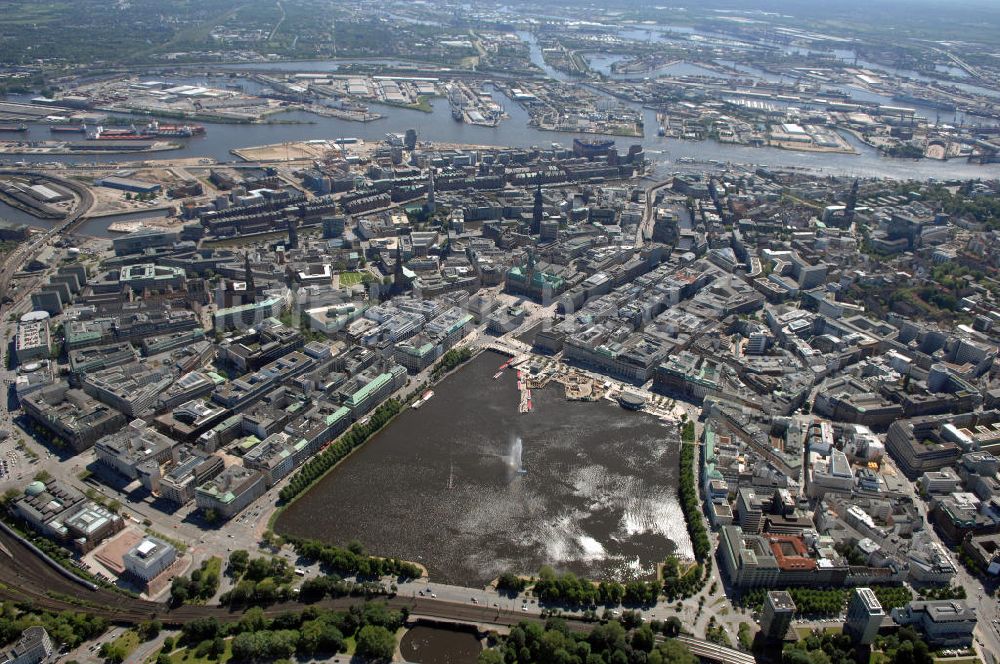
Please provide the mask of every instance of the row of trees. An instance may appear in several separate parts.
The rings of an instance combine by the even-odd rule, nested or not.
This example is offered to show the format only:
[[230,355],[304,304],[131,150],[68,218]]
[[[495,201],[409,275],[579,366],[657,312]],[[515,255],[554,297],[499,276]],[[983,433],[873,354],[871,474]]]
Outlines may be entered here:
[[65,611],[57,613],[37,609],[28,604],[16,604],[5,600],[0,606],[0,647],[5,646],[17,640],[25,629],[39,625],[45,628],[53,641],[74,648],[83,642],[97,637],[107,629],[108,623],[102,618],[79,612]]
[[[213,618],[198,619],[183,625],[177,644],[208,655],[225,651],[224,639],[232,637],[232,660],[241,662],[272,661],[298,656],[308,658],[345,652],[347,639],[353,637],[356,642],[356,653],[370,660],[390,660],[395,650],[395,633],[402,625],[406,617],[405,613],[388,609],[384,604],[368,603],[362,606],[353,606],[349,611],[335,611],[310,607],[299,613],[288,612],[269,620],[259,607],[250,608],[239,622],[224,626]],[[168,657],[175,644],[172,640],[164,645],[158,660]]]
[[432,378],[435,379],[448,372],[472,358],[472,353],[470,349],[466,347],[456,349],[451,349],[444,354],[432,371]]
[[667,599],[672,602],[676,600],[692,596],[699,591],[704,584],[704,570],[702,565],[698,563],[683,568],[679,559],[675,555],[671,555],[666,558],[662,567],[662,582],[663,592]]
[[281,500],[288,502],[309,487],[315,481],[324,475],[327,471],[389,422],[401,409],[400,401],[391,399],[378,406],[365,424],[357,423],[338,439],[302,466],[279,493]]
[[497,590],[516,595],[525,590],[528,584],[528,580],[517,575],[510,571],[506,571],[497,578]]
[[540,602],[570,606],[616,606],[620,604],[646,605],[655,602],[659,594],[659,584],[655,582],[632,581],[625,585],[612,581],[602,581],[596,585],[588,580],[580,578],[570,572],[558,574],[550,567],[545,566],[540,570],[538,578],[533,581],[532,593],[538,597]]
[[[835,616],[840,614],[844,609],[851,592],[851,588],[822,588],[793,587],[784,589],[791,595],[796,607],[796,616]],[[907,604],[912,598],[912,592],[904,586],[874,586],[872,589],[883,608],[887,612]],[[759,610],[763,606],[766,589],[755,589],[744,592],[742,599],[744,606],[752,607]]]
[[293,596],[288,585],[278,583],[273,578],[267,578],[258,582],[247,579],[239,581],[235,586],[220,597],[220,604],[235,606],[265,606],[275,602],[288,600]]
[[[683,426],[681,438],[682,444],[679,456],[679,500],[683,511],[688,532],[691,540],[694,557],[696,561],[705,561],[703,570],[701,564],[697,565],[701,574],[700,582],[703,583],[711,564],[711,545],[701,512],[698,494],[695,466],[695,455],[697,450],[695,425],[693,421],[687,421]],[[676,593],[680,596],[687,596],[696,592],[701,587],[691,588],[684,585],[679,588],[666,590],[683,591],[688,594]]]
[[884,610],[888,612],[895,608],[903,607],[913,599],[913,594],[910,589],[904,586],[875,586],[872,589]]
[[596,584],[586,579],[582,579],[570,572],[558,574],[550,567],[545,566],[539,573],[539,577],[528,580],[508,571],[500,575],[497,582],[497,589],[516,596],[530,586],[533,594],[543,603],[576,607],[617,606],[622,604],[629,605],[653,605],[659,597],[661,586],[659,582],[634,580],[624,584],[613,581],[602,581]]
[[299,600],[307,603],[319,601],[329,596],[335,598],[345,596],[365,590],[357,585],[343,579],[336,575],[327,575],[307,578],[299,588]]
[[304,558],[319,562],[326,568],[346,576],[356,576],[362,579],[376,579],[387,576],[392,576],[407,579],[419,578],[423,571],[416,565],[394,558],[382,558],[369,556],[359,542],[351,542],[347,549],[308,539],[291,539],[290,542],[298,555]]
[[[290,657],[297,652],[301,638],[301,633],[297,630],[285,629],[281,630],[264,630],[256,632],[245,632],[238,635],[233,639],[232,649],[234,660],[250,662],[262,660],[273,661]],[[326,630],[319,630],[324,632],[323,640],[329,644],[333,652],[341,652],[344,647],[343,635],[336,628],[331,626]]]
[[293,569],[286,559],[276,557],[260,557],[249,560],[241,579],[258,582],[270,578],[280,583],[286,583],[292,580],[294,573]]
[[[839,588],[796,588],[785,588],[791,596],[795,604],[797,616],[832,616],[839,615],[844,609],[847,598],[847,590]],[[744,605],[759,610],[763,605],[766,593],[766,589],[754,589],[744,593],[743,598]]]
[[221,564],[221,559],[213,557],[202,562],[200,568],[193,571],[189,578],[184,576],[178,576],[173,579],[171,586],[171,603],[176,606],[187,602],[199,600],[208,600],[214,596],[219,587]]
[[529,664],[694,664],[698,661],[679,640],[669,639],[658,642],[656,630],[648,623],[627,631],[618,621],[596,626],[589,634],[571,633],[563,619],[549,618],[544,627],[534,623],[522,623],[512,628],[508,636],[498,638],[491,648],[482,652],[478,664],[502,664],[506,663]]
[[823,632],[816,630],[809,636],[785,647],[782,653],[782,663],[787,664],[852,664],[858,660],[852,639],[848,635]]
[[968,596],[964,586],[949,586],[932,587],[924,588],[919,591],[920,598],[926,600],[939,600],[964,599]]
[[285,559],[276,557],[260,557],[251,559],[245,550],[235,550],[230,555],[226,573],[237,582],[232,589],[220,597],[220,603],[235,606],[258,605],[267,605],[273,602],[288,599],[291,595],[290,583],[294,575],[294,570]]
[[913,628],[907,626],[901,628],[894,634],[884,637],[878,637],[875,642],[874,647],[884,655],[883,661],[887,664],[932,664],[936,661],[927,644]]
[[[843,634],[833,634],[816,630],[809,636],[785,647],[782,653],[782,664],[851,664],[862,659],[868,661],[868,653],[859,651],[848,636]],[[891,636],[877,638],[873,649],[880,652],[879,661],[885,664],[931,664],[935,661],[928,646],[911,627],[903,627]]]

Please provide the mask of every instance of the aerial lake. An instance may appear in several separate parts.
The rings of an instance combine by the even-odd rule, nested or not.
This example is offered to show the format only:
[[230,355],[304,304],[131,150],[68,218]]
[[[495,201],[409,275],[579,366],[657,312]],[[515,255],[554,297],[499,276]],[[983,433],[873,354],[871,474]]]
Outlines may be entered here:
[[507,569],[530,575],[546,564],[591,578],[624,580],[654,577],[656,564],[672,551],[690,557],[691,547],[676,494],[679,442],[676,428],[646,414],[627,411],[608,401],[590,403],[566,401],[562,386],[555,384],[533,393],[534,412],[519,414],[515,372],[509,369],[497,381],[492,378],[506,357],[487,351],[435,387],[435,396],[418,410],[408,410],[282,513],[275,527],[278,533],[313,538],[340,545],[356,538],[374,555],[397,557],[425,564],[433,581],[482,586]]

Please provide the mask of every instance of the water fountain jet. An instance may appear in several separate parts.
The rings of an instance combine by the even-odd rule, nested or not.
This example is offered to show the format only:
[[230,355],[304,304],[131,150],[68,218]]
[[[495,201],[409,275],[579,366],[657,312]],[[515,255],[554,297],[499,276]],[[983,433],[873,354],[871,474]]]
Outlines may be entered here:
[[522,461],[523,445],[522,441],[520,437],[515,437],[508,457],[508,463],[515,474],[524,474],[527,472],[523,467]]

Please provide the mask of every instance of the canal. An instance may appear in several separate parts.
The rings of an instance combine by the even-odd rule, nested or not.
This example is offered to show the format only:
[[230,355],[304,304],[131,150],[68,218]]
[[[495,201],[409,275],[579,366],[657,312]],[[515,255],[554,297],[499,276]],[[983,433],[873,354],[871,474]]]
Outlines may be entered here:
[[[425,564],[433,581],[481,587],[507,569],[530,575],[546,564],[591,578],[625,580],[654,577],[656,563],[672,552],[690,556],[692,551],[676,493],[679,442],[676,427],[605,401],[589,403],[567,401],[559,384],[533,393],[534,412],[519,415],[516,376],[509,369],[498,381],[491,378],[506,358],[487,351],[435,387],[436,395],[419,410],[408,410],[281,514],[275,528],[280,534],[317,538],[339,546],[358,539],[374,555],[397,557]],[[522,473],[512,460],[520,440]]]
[[472,629],[456,627],[435,626],[420,624],[408,630],[402,638],[399,649],[405,660],[417,664],[475,664],[482,647],[479,639]]

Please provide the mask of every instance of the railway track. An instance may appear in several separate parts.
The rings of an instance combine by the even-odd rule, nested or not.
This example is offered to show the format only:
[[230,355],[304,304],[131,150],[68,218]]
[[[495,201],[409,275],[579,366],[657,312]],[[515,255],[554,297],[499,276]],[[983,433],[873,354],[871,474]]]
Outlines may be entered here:
[[[90,590],[64,577],[17,539],[0,530],[0,597],[17,602],[29,602],[36,607],[56,611],[80,611],[99,616],[117,624],[131,625],[156,618],[169,625],[181,625],[194,619],[212,617],[222,622],[233,622],[240,619],[244,612],[217,605],[187,605],[171,608],[167,604],[134,598],[106,589]],[[405,609],[425,616],[487,624],[512,624],[532,617],[494,609],[418,598],[397,597],[384,599],[391,608]],[[365,597],[344,597],[317,602],[315,606],[332,609],[345,609],[365,601]],[[302,610],[305,605],[297,602],[274,604],[264,609],[266,615],[274,616],[284,612]]]
[[[236,622],[244,616],[244,610],[214,605],[184,605],[173,609],[164,603],[138,599],[106,589],[90,590],[65,577],[16,538],[0,530],[0,598],[20,602],[27,602],[36,608],[54,611],[78,611],[101,617],[115,624],[131,626],[154,618],[169,626],[178,627],[199,618],[214,618],[223,623]],[[427,598],[393,596],[380,599],[391,609],[406,609],[410,615],[476,625],[483,629],[515,625],[521,622],[544,624],[545,619],[536,614],[482,605],[473,605]],[[683,636],[682,641],[703,659],[730,664],[747,664],[746,654],[699,639]],[[324,600],[310,605],[326,609],[345,610],[368,601],[366,597],[346,597]],[[262,608],[265,616],[274,617],[283,613],[301,611],[308,605],[296,602],[285,602]],[[569,614],[566,624],[574,632],[589,632],[594,626]]]

